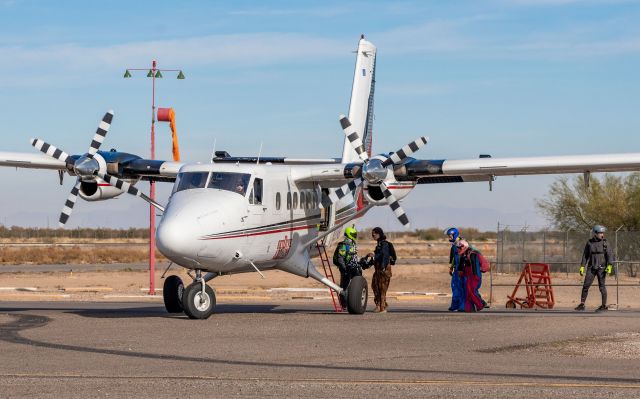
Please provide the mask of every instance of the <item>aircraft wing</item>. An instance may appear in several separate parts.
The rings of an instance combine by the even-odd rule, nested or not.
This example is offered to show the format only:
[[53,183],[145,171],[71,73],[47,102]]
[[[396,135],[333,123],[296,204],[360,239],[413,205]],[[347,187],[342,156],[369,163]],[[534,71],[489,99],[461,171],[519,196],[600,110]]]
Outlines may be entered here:
[[[112,151],[107,152],[100,151],[96,152],[105,160],[108,173],[119,178],[149,180],[167,182],[174,182],[179,170],[183,163],[177,162],[158,160],[147,160],[134,155],[120,152]],[[64,162],[42,153],[30,153],[0,152],[0,166],[9,167],[56,170],[61,170],[73,173],[73,162],[81,156],[79,155],[70,155],[68,161]]]
[[319,183],[324,188],[336,188],[340,187],[350,180],[354,176],[349,171],[355,168],[360,168],[360,164],[345,164],[335,163],[333,164],[323,164],[309,165],[309,167],[303,168],[294,168],[292,174],[292,179],[297,182],[312,182]]
[[395,174],[398,180],[413,180],[420,184],[483,181],[489,181],[498,176],[505,176],[550,174],[640,171],[640,153],[629,153],[627,154],[608,154],[532,157],[510,158],[495,158],[487,157],[472,159],[450,160],[421,160],[411,159],[401,165],[395,167]]
[[64,162],[41,153],[26,153],[4,152],[0,152],[0,166],[43,169],[62,170],[66,169],[66,164]]

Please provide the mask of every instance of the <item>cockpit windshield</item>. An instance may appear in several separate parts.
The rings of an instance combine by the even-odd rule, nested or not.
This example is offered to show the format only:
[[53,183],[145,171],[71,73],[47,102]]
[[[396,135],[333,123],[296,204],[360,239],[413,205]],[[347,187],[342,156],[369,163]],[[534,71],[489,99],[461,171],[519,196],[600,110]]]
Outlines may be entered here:
[[178,177],[178,184],[175,192],[191,189],[200,188],[205,188],[209,172],[187,172],[183,173],[180,173]]
[[208,188],[225,190],[234,192],[244,196],[246,194],[251,175],[249,174],[225,172],[185,172],[178,175],[175,192],[192,189],[201,188]]
[[250,178],[250,174],[222,172],[212,172],[210,180],[207,186],[209,188],[219,189],[231,191],[238,193],[244,196],[246,193]]

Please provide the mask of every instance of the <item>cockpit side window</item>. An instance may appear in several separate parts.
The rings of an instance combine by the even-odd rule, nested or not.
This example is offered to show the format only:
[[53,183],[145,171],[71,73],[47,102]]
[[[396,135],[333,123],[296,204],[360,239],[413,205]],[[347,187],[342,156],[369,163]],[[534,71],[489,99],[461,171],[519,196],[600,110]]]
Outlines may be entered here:
[[257,205],[262,204],[263,184],[263,180],[259,178],[254,178],[253,188],[250,195],[249,202],[250,204],[254,204]]
[[210,188],[231,191],[239,194],[243,196],[246,194],[251,175],[249,174],[222,172],[212,172],[211,178],[207,187]]
[[190,189],[201,188],[205,187],[209,172],[187,172],[178,174],[178,181],[176,191],[181,191]]

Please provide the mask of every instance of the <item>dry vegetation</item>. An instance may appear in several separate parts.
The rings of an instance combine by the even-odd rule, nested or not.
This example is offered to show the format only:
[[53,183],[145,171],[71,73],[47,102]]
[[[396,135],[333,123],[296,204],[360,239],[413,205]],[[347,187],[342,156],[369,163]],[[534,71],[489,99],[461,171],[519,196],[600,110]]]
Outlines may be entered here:
[[[0,264],[94,264],[117,263],[139,263],[148,261],[148,249],[143,247],[99,248],[84,248],[79,246],[67,247],[52,247],[10,247],[0,248]],[[156,255],[160,261],[166,259],[156,250]]]
[[[0,224],[0,264],[94,264],[117,263],[142,263],[148,261],[148,249],[144,244],[148,243],[148,229],[77,229],[73,230],[25,228],[17,227],[6,228]],[[389,240],[393,243],[399,258],[410,259],[420,258],[429,259],[439,258],[444,260],[449,254],[450,246],[441,230],[433,228],[406,233],[389,233]],[[464,228],[465,236],[486,255],[491,257],[495,256],[495,232],[482,233],[476,229]],[[361,253],[373,251],[376,243],[370,240],[370,229],[359,232],[362,239],[359,243]],[[165,260],[157,250],[155,255],[161,260]],[[78,244],[71,246],[57,246],[60,244]],[[100,247],[93,247],[89,244],[100,244]],[[10,244],[21,244],[15,248]],[[333,248],[328,248],[327,251],[332,253]],[[108,244],[120,244],[112,247]]]

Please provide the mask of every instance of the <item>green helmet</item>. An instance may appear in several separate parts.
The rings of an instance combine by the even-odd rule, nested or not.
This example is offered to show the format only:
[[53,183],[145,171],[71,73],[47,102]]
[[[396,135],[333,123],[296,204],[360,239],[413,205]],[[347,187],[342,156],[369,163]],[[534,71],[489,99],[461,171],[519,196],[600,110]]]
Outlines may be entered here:
[[357,238],[357,231],[355,227],[347,227],[345,230],[344,235],[348,238],[355,241]]

